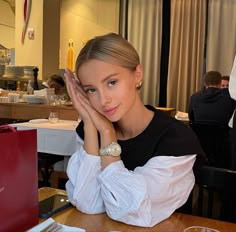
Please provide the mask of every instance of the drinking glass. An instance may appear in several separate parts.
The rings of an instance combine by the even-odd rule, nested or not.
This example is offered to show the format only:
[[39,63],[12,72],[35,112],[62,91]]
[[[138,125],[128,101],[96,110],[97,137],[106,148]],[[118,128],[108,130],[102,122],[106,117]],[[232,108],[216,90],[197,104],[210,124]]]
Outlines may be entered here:
[[189,227],[183,230],[185,231],[182,232],[221,232],[217,230],[212,228],[201,226],[192,226],[190,227]]
[[53,123],[57,123],[59,121],[58,112],[50,112],[49,117],[49,122]]

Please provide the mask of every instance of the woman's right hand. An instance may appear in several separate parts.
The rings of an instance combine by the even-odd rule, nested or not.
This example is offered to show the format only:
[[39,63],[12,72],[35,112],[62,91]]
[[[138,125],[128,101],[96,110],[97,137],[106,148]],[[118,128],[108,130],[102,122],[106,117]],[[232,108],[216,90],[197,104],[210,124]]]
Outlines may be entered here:
[[92,122],[89,115],[87,111],[83,105],[80,97],[81,96],[83,95],[85,98],[85,94],[80,84],[80,81],[74,77],[73,73],[68,69],[66,69],[64,75],[66,79],[66,85],[68,93],[72,101],[74,107],[77,111],[78,112],[81,119],[82,120],[85,122],[91,121],[92,124]]

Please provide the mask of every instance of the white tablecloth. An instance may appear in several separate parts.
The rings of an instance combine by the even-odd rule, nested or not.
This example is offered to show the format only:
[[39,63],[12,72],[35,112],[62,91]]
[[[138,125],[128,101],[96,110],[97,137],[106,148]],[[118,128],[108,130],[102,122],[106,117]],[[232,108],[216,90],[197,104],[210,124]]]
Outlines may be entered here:
[[54,167],[61,171],[66,169],[68,161],[70,156],[75,152],[78,145],[76,142],[76,132],[75,130],[80,121],[61,120],[56,123],[51,123],[46,120],[32,120],[32,122],[27,122],[21,123],[11,124],[11,126],[17,127],[18,130],[37,129],[37,148],[38,152],[48,153],[53,154],[60,155],[64,156],[64,162],[57,165],[60,167]]
[[75,129],[79,123],[78,121],[60,120],[59,122],[55,123],[51,123],[47,121],[36,122],[35,120],[32,120],[32,122],[27,122],[21,123],[11,124],[11,126],[17,127],[18,130],[35,129],[37,129],[37,140],[38,152],[41,152],[54,154],[66,156],[70,156],[75,152],[77,144],[76,143],[76,133]]

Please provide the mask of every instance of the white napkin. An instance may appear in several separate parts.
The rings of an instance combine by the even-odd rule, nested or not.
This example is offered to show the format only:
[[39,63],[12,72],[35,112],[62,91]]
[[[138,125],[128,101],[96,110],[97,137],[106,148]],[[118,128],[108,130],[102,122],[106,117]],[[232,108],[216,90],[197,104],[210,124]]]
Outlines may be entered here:
[[42,123],[47,122],[50,120],[46,119],[33,119],[28,122],[33,123]]
[[47,89],[46,88],[44,89],[38,90],[34,90],[34,95],[39,96],[45,96],[46,98],[47,94]]
[[184,112],[178,111],[177,112],[175,116],[176,119],[179,120],[185,121],[189,121],[189,118],[188,113]]
[[[38,232],[42,230],[47,227],[47,226],[53,222],[55,222],[55,220],[51,218],[48,218],[47,220],[41,223],[27,231],[28,232]],[[85,232],[85,230],[80,228],[67,226],[65,225],[59,224],[62,225],[63,228],[62,229],[63,232]]]

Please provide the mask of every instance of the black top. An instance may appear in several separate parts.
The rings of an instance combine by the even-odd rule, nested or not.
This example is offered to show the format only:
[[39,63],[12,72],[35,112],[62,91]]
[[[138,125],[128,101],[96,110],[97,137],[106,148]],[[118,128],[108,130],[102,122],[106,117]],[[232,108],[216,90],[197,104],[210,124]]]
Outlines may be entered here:
[[235,107],[235,102],[232,98],[231,100],[229,93],[228,95],[224,90],[219,89],[219,88],[210,87],[192,95],[190,99],[189,110],[189,118],[191,122],[201,124],[207,124],[219,126],[227,127],[229,121],[231,117]]
[[[195,166],[199,166],[205,162],[205,155],[195,135],[192,130],[183,123],[169,116],[165,112],[158,110],[151,106],[145,106],[150,110],[154,111],[154,116],[150,123],[144,131],[135,137],[127,140],[118,140],[118,142],[122,148],[121,159],[128,170],[133,170],[139,166],[144,166],[147,162],[147,161],[153,157],[160,156],[179,156],[197,154],[197,162],[195,162]],[[79,136],[83,139],[84,138],[83,123],[82,121],[76,129]]]

